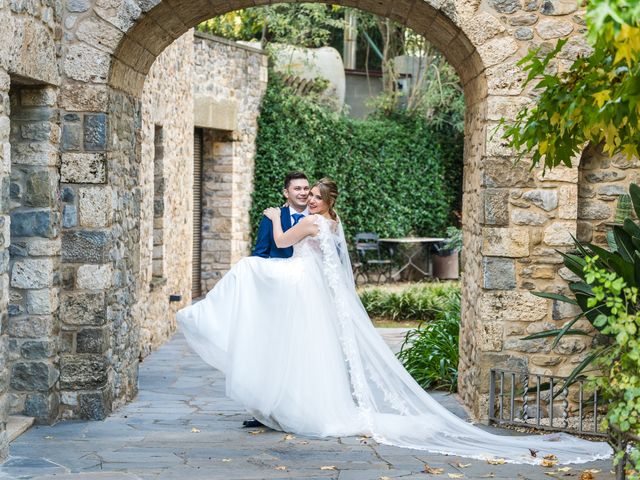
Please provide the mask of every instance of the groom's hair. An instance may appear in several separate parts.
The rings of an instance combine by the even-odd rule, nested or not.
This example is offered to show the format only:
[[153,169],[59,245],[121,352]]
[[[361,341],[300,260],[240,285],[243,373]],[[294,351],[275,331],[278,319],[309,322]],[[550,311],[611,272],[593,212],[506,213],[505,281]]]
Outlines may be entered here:
[[292,180],[301,179],[308,180],[307,176],[302,172],[300,171],[292,171],[287,174],[284,180],[284,189],[288,189],[289,186]]

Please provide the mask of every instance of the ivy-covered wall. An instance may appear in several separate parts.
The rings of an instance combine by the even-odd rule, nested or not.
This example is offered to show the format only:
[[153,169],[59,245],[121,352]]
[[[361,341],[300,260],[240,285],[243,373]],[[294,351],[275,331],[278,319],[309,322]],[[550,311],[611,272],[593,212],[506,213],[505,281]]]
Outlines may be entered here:
[[281,81],[276,74],[271,74],[261,109],[255,166],[255,185],[251,215],[254,234],[265,207],[283,204],[282,181],[288,170],[303,170],[312,182],[327,175],[337,181],[341,191],[336,209],[343,220],[348,238],[357,232],[375,232],[382,236],[443,235],[446,227],[456,223],[460,205],[462,174],[462,134],[454,130],[428,123],[424,119],[401,116],[360,120],[337,114],[308,98],[295,95]]

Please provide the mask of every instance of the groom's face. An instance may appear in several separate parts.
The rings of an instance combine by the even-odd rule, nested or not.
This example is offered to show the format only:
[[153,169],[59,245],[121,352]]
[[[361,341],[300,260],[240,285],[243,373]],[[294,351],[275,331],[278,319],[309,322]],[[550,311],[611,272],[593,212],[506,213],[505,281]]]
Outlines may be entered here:
[[306,207],[308,200],[310,188],[308,180],[304,179],[293,179],[284,191],[284,195],[290,206],[301,211]]

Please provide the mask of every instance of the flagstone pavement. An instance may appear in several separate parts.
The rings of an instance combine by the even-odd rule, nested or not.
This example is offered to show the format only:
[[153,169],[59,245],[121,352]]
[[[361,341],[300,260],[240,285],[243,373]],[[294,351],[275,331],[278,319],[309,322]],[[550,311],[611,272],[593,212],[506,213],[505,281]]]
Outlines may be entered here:
[[[486,462],[380,445],[368,438],[337,438],[319,439],[305,438],[265,429],[245,429],[240,426],[248,417],[239,404],[225,397],[223,375],[203,363],[188,347],[182,335],[176,334],[172,339],[148,357],[140,366],[139,393],[134,401],[118,410],[104,421],[69,421],[50,426],[33,427],[11,444],[11,456],[0,468],[0,479],[70,479],[123,480],[146,479],[215,480],[266,479],[321,479],[354,480],[481,478],[518,479],[579,478],[588,468],[596,480],[613,479],[610,461],[601,461],[572,466],[570,470],[517,465],[491,465]],[[437,393],[438,400],[459,415],[467,415],[454,396]],[[399,332],[388,331],[387,340],[397,349]],[[435,473],[425,473],[425,464],[432,468]]]

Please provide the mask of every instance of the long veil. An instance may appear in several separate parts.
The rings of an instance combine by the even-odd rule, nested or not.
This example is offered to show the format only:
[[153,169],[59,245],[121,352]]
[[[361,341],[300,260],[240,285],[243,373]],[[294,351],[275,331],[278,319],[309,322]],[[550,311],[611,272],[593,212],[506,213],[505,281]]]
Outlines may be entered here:
[[[444,408],[418,385],[387,346],[374,328],[356,292],[344,233],[341,222],[333,232],[328,221],[318,219],[319,237],[323,260],[322,268],[337,310],[337,329],[349,371],[352,393],[363,421],[369,428],[373,438],[381,443],[416,449],[480,459],[503,458],[508,462],[538,464],[543,455],[554,454],[560,463],[580,463],[609,457],[613,451],[605,442],[592,442],[561,433],[543,435],[507,436],[491,434],[466,422]],[[537,457],[531,454],[538,450]]]

